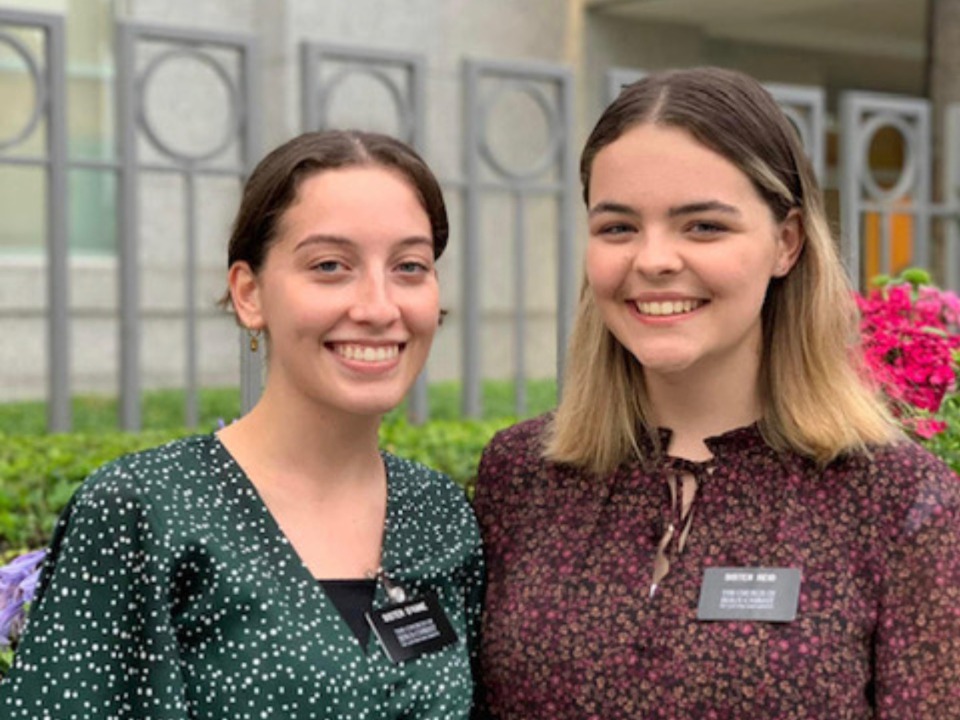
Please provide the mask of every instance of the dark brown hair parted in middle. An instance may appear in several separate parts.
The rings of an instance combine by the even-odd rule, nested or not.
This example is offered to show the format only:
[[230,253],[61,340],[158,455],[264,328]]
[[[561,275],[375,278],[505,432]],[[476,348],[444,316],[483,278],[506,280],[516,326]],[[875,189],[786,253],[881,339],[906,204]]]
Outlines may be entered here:
[[362,166],[382,167],[399,173],[414,189],[429,219],[431,226],[434,258],[440,257],[446,246],[449,234],[449,223],[440,185],[433,173],[420,156],[411,148],[397,139],[381,134],[358,131],[330,130],[304,133],[279,146],[263,158],[246,182],[228,246],[228,267],[239,261],[246,261],[254,273],[259,272],[270,246],[276,238],[278,221],[284,212],[294,201],[300,184],[305,178],[322,171]]

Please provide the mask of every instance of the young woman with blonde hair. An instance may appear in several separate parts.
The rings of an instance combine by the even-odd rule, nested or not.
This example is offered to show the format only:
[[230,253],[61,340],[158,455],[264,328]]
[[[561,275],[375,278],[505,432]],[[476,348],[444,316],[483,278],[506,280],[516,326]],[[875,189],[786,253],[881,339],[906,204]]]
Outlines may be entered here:
[[601,117],[582,152],[581,173],[590,234],[585,259],[586,277],[570,348],[563,398],[555,413],[508,428],[489,444],[481,464],[475,504],[486,544],[489,586],[481,654],[485,714],[498,718],[954,718],[960,663],[960,487],[948,467],[903,436],[864,380],[857,361],[856,307],[826,221],[820,189],[791,124],[758,82],[733,71],[703,68],[657,73],[627,87]]

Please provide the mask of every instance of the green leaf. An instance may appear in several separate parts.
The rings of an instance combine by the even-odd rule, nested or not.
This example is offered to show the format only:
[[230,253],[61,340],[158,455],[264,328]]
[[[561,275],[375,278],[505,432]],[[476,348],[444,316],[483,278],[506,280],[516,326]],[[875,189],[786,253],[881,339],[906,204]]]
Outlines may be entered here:
[[912,267],[902,271],[899,277],[903,281],[910,283],[916,289],[921,286],[932,285],[932,280],[928,271],[922,268]]

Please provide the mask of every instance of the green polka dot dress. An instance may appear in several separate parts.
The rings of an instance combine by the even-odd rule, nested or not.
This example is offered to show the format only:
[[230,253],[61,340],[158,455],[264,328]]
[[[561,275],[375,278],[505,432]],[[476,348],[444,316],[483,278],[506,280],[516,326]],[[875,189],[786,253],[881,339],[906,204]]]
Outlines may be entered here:
[[[412,594],[435,591],[460,640],[455,645],[401,664],[391,663],[373,639],[363,647],[292,548],[248,479],[215,436],[197,436],[123,458],[100,469],[79,489],[58,523],[31,616],[12,671],[0,686],[0,719],[15,720],[118,718],[191,720],[438,718],[468,718],[473,691],[472,666],[483,593],[483,567],[479,536],[472,511],[462,493],[448,478],[423,466],[383,453],[389,483],[382,563],[387,574]],[[390,604],[382,587],[376,588],[375,608]]]

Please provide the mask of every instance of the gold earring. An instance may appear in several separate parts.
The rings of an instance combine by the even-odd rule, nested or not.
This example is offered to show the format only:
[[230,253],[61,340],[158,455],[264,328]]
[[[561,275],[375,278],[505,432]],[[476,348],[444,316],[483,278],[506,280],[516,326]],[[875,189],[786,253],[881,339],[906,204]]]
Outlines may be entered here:
[[259,329],[248,328],[249,341],[249,345],[251,353],[257,353],[259,348],[259,339],[261,334],[261,330]]

